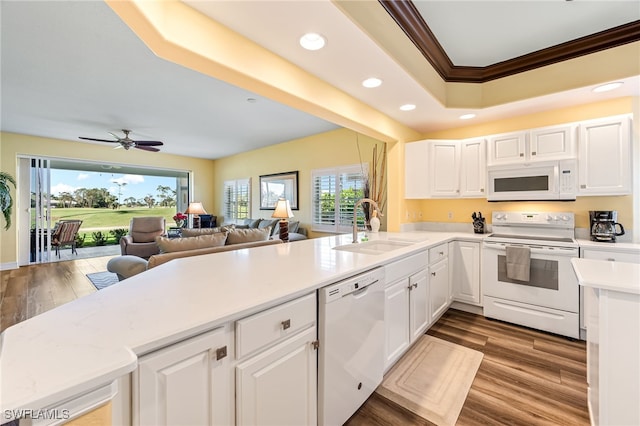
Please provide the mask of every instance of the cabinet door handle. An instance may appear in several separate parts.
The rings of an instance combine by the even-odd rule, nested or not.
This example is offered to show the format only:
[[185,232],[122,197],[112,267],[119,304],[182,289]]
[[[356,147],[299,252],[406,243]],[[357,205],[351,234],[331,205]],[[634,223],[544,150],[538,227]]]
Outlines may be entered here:
[[290,319],[288,319],[281,322],[282,328],[284,330],[285,330],[289,329],[291,325],[290,323]]
[[226,346],[216,349],[216,360],[220,360],[226,357],[227,355],[227,346]]
[[444,256],[444,252],[439,252],[440,257],[441,256]]
[[411,290],[417,288],[418,284],[416,283],[412,284],[409,284],[408,289]]
[[524,153],[520,153],[519,155],[520,157],[524,157]]
[[436,272],[431,272],[432,277],[433,276],[436,276]]
[[532,152],[531,155],[534,156],[536,155],[536,152]]
[[617,259],[613,258],[609,258],[606,260],[610,261],[614,261]]

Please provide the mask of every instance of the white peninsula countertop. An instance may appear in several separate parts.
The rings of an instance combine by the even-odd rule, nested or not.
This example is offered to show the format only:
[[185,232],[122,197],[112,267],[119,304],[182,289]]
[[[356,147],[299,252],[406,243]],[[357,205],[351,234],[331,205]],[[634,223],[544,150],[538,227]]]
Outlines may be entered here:
[[640,264],[589,259],[576,258],[572,258],[571,261],[579,282],[580,286],[591,287],[633,294],[640,295]]
[[484,235],[462,233],[408,232],[368,234],[371,239],[412,241],[411,245],[385,253],[373,255],[332,249],[337,246],[351,243],[351,235],[342,235],[192,257],[176,259],[104,289],[10,327],[0,335],[0,413],[42,409],[106,385],[136,369],[138,356],[312,292],[319,288],[435,245],[457,239],[480,241]]

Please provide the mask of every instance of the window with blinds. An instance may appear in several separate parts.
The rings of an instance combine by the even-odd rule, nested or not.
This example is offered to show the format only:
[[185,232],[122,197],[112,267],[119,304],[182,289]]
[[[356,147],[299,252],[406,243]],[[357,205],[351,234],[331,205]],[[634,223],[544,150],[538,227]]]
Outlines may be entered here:
[[251,200],[250,193],[251,187],[250,178],[245,179],[229,180],[224,182],[224,188],[223,192],[224,196],[223,203],[224,222],[234,222],[240,219],[250,218],[250,212]]
[[[342,233],[351,231],[353,224],[353,207],[358,200],[364,197],[365,176],[362,170],[369,170],[367,165],[353,165],[336,168],[312,170],[312,227],[313,231]],[[357,222],[360,227],[364,226],[364,213],[360,208],[357,214]]]

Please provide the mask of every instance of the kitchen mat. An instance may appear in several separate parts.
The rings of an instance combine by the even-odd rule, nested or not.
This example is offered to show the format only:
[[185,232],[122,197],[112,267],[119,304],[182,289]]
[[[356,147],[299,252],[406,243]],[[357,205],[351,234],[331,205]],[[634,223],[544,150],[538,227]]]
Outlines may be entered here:
[[107,271],[103,271],[105,272],[101,272],[86,274],[87,277],[91,282],[97,290],[100,290],[117,283],[119,281],[117,275]]
[[405,354],[387,374],[376,392],[386,398],[397,403],[438,426],[455,425],[483,357],[483,353],[427,335],[423,335],[415,345]]

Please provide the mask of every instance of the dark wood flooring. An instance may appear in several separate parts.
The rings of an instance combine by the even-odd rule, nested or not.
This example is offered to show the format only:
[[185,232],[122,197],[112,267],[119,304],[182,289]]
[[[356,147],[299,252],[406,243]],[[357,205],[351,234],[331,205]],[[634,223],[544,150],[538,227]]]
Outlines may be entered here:
[[[484,357],[458,419],[457,425],[589,425],[586,376],[586,343],[490,319],[457,310],[451,309],[426,333],[433,336],[483,352]],[[346,426],[375,425],[430,425],[431,423],[400,406],[374,393],[348,422]]]
[[[427,333],[433,336],[483,352],[484,357],[458,420],[458,425],[588,425],[585,342],[577,341],[489,319],[457,310],[450,309]],[[112,256],[101,257],[30,266],[8,271],[0,271],[0,331],[14,324],[73,300],[96,291],[84,274],[106,270],[106,264]],[[428,421],[375,393],[348,422],[347,426],[374,425],[430,425]]]

